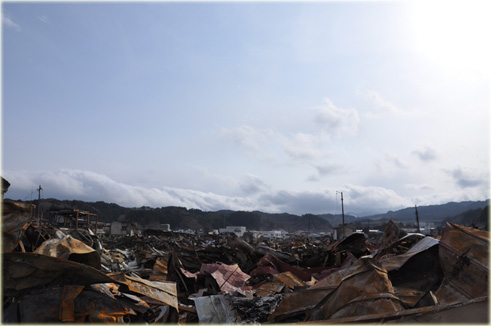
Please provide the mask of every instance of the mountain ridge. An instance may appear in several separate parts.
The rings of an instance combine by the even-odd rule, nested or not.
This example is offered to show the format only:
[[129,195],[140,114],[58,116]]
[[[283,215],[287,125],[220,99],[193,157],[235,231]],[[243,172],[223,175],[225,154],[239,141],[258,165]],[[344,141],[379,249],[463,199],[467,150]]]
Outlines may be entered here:
[[[51,210],[62,209],[78,209],[98,214],[101,221],[110,222],[121,220],[137,223],[148,228],[157,227],[161,224],[170,224],[172,229],[189,229],[209,231],[229,225],[241,225],[254,230],[262,230],[283,229],[289,232],[293,232],[301,230],[316,232],[328,232],[342,223],[342,214],[310,214],[298,215],[287,213],[267,213],[259,211],[244,211],[222,210],[211,212],[174,206],[155,208],[145,206],[129,208],[120,206],[114,203],[106,203],[102,201],[88,202],[77,200],[58,200],[53,198],[41,199],[41,212],[45,213],[45,218],[49,220]],[[489,199],[485,201],[474,201],[454,202],[438,205],[419,206],[418,211],[420,223],[429,222],[439,225],[448,221],[474,221],[468,223],[478,223],[481,228],[487,225],[482,216],[484,208],[489,206]],[[385,213],[358,217],[345,214],[344,219],[345,224],[364,225],[368,222],[372,225],[381,225],[390,220],[404,224],[415,224],[415,207],[408,207],[395,211],[389,211]],[[37,200],[27,202],[36,204]]]

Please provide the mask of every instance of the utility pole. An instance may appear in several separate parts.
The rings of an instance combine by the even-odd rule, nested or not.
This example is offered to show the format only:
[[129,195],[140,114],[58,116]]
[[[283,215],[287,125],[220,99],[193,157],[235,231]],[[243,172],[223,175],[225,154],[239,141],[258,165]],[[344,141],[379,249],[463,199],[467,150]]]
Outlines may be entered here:
[[43,190],[41,186],[42,185],[39,185],[38,192],[38,200],[37,215],[38,225],[40,225],[40,202],[41,194],[41,190]]
[[344,212],[343,196],[343,192],[339,192],[341,195],[342,212],[342,239],[346,238],[345,237],[345,229]]
[[420,227],[419,220],[419,216],[416,204],[415,206],[416,219],[417,223],[417,232],[420,233]]
[[342,222],[343,234],[342,232],[343,236],[343,240],[345,237],[345,228],[344,211],[343,196],[343,192],[341,192],[341,196],[342,212]]

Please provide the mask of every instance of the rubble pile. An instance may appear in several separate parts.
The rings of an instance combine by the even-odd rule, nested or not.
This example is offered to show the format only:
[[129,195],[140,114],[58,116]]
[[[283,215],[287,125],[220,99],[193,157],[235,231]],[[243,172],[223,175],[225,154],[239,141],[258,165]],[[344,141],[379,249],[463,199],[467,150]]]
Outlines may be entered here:
[[448,223],[441,240],[417,233],[403,235],[392,222],[379,239],[368,241],[364,233],[354,233],[341,240],[332,242],[327,238],[294,237],[275,241],[245,236],[240,238],[233,234],[198,235],[148,229],[135,236],[97,236],[89,229],[62,230],[48,225],[39,225],[33,218],[33,206],[21,203],[3,202],[2,226],[3,244],[3,323],[47,323],[70,322],[107,323],[252,324],[263,323],[319,323],[323,324],[376,322],[381,323],[488,323],[489,232]]

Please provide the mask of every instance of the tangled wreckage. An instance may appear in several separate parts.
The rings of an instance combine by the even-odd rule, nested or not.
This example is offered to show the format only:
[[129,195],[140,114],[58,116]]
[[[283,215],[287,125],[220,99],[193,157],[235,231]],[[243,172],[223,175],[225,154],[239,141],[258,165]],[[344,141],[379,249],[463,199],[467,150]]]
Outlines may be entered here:
[[325,239],[295,238],[272,241],[240,238],[233,234],[197,235],[148,229],[136,236],[97,236],[88,228],[63,229],[38,223],[33,217],[34,207],[24,203],[4,201],[2,218],[3,252],[3,323],[44,323],[73,322],[104,323],[177,323],[182,324],[313,323],[328,324],[351,323],[489,323],[488,293],[489,257],[489,232],[448,223],[440,240],[414,232],[399,239],[396,224],[390,223],[380,239],[369,241],[363,233],[354,233],[336,242]]

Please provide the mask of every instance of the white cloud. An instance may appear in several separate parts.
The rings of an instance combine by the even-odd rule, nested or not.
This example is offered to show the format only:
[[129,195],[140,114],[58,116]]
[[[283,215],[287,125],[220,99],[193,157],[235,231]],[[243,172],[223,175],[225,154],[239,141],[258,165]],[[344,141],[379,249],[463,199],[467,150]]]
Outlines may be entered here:
[[37,17],[40,21],[44,23],[48,23],[49,24],[50,22],[48,18],[44,15],[41,15]]
[[382,97],[379,92],[371,90],[370,90],[366,92],[366,96],[374,103],[376,108],[382,111],[384,111],[392,113],[402,113],[402,110],[397,107],[397,106],[383,98]]
[[5,171],[4,176],[11,184],[5,198],[26,200],[39,185],[43,186],[42,198],[73,199],[88,201],[105,201],[128,207],[137,207],[146,206],[155,207],[176,206],[200,209],[206,211],[215,211],[223,209],[252,211],[257,210],[273,213],[285,212],[299,215],[309,213],[317,214],[328,213],[340,213],[340,199],[336,191],[343,191],[345,212],[359,216],[379,213],[411,206],[415,204],[424,205],[445,203],[449,201],[476,200],[489,198],[489,193],[478,188],[466,188],[459,191],[453,191],[412,198],[404,198],[391,189],[380,187],[370,187],[350,184],[340,189],[303,190],[274,190],[257,176],[247,175],[246,180],[241,185],[246,196],[230,196],[200,191],[168,187],[159,187],[147,188],[120,183],[104,175],[89,171],[62,169],[64,170],[38,172],[32,171]]
[[371,214],[404,208],[412,205],[412,201],[399,195],[394,190],[382,187],[351,185],[346,186],[347,191],[343,191],[344,197],[345,211],[350,212],[358,212],[358,214]]
[[325,163],[327,164],[312,164],[312,167],[317,171],[317,175],[312,175],[307,178],[308,181],[319,181],[324,177],[330,175],[346,172],[347,169],[342,165],[338,164],[329,164]]
[[434,190],[434,187],[429,184],[405,184],[404,187],[411,190],[422,191],[430,191]]
[[315,108],[316,113],[315,118],[316,123],[323,127],[324,131],[331,135],[340,136],[351,136],[356,134],[360,123],[360,119],[357,110],[353,109],[345,109],[336,107],[329,98],[324,98],[324,104]]
[[8,27],[13,29],[17,31],[21,31],[22,30],[21,26],[14,22],[10,17],[10,15],[6,15],[5,13],[2,13],[2,20],[4,24]]
[[428,195],[422,196],[417,196],[412,199],[413,203],[419,205],[434,205],[445,204],[451,202],[472,201],[481,200],[485,200],[489,199],[489,192],[481,189],[475,188],[466,188],[468,189],[454,190],[442,192],[434,192]]
[[322,153],[320,149],[318,144],[321,140],[321,137],[317,135],[302,133],[297,133],[287,140],[284,145],[285,151],[291,158],[302,161],[305,160],[311,160],[320,157]]
[[454,180],[459,187],[462,188],[487,187],[489,184],[489,170],[485,173],[467,168],[458,167],[452,170],[447,170],[447,172]]
[[263,180],[256,176],[251,174],[247,174],[246,179],[240,186],[243,191],[246,195],[253,195],[266,192],[270,190],[270,186],[266,184]]
[[[126,207],[132,207],[149,206],[153,207],[168,206],[181,206],[189,208],[198,208],[204,210],[216,210],[225,208],[245,210],[252,207],[248,199],[221,195],[192,190],[167,187],[153,188],[146,188],[119,183],[104,175],[88,171],[63,169],[62,170],[37,172],[29,171],[8,172],[4,175],[11,184],[5,198],[23,199],[26,194],[30,194],[34,186],[43,185],[42,198],[75,199],[90,201],[100,201],[113,202]],[[32,181],[30,183],[26,182],[27,179]]]
[[402,169],[406,169],[410,166],[406,163],[400,158],[396,154],[392,153],[386,153],[385,160],[394,165],[398,168]]
[[241,126],[235,129],[222,128],[222,134],[232,139],[236,143],[249,149],[254,150],[258,150],[264,142],[269,131],[262,131],[250,126]]
[[434,150],[432,148],[426,147],[426,148],[418,150],[414,150],[412,153],[417,156],[421,161],[428,162],[438,159],[438,153]]

